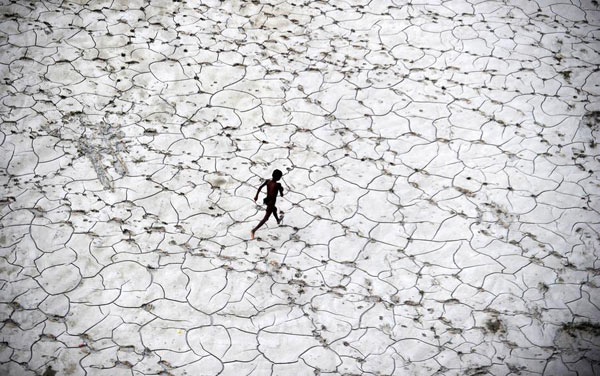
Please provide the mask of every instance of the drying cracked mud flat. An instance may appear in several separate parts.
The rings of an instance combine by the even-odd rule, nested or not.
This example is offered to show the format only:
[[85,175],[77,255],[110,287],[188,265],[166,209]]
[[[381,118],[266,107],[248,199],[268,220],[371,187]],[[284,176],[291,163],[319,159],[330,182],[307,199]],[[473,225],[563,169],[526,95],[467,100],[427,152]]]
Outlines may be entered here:
[[[0,200],[0,375],[592,375],[600,373],[599,208],[600,56],[600,8],[596,1],[346,1],[2,1],[0,8]],[[282,227],[272,219],[249,241],[250,233],[265,211],[253,199],[257,188],[275,167],[283,171],[284,194],[276,204],[286,214]]]

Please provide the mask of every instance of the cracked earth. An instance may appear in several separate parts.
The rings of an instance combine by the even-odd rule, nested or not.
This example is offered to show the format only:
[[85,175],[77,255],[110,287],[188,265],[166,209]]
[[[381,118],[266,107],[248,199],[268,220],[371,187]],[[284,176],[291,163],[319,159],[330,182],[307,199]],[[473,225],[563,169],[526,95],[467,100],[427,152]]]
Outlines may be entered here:
[[[385,2],[381,1],[2,1],[0,8],[0,289],[0,374],[15,375],[600,375],[599,149],[596,142],[600,129],[600,9],[597,1],[538,0]],[[277,167],[283,171],[284,196],[276,204],[286,215],[281,227],[272,219],[249,241],[249,232],[263,216],[264,207],[252,201],[257,188]]]

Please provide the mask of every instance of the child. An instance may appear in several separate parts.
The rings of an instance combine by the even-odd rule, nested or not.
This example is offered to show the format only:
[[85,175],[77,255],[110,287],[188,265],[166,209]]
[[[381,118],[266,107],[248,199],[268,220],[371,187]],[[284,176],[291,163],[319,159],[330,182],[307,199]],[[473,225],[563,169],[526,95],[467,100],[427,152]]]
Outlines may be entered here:
[[272,213],[279,225],[281,221],[277,214],[277,209],[275,206],[277,194],[278,191],[283,198],[283,188],[280,183],[276,183],[282,178],[282,173],[279,169],[275,169],[272,174],[272,179],[266,181],[259,187],[256,195],[253,201],[257,201],[260,191],[266,184],[267,188],[267,196],[262,202],[267,205],[265,217],[261,221],[256,227],[252,229],[251,234],[251,239],[254,239],[255,232],[267,221]]

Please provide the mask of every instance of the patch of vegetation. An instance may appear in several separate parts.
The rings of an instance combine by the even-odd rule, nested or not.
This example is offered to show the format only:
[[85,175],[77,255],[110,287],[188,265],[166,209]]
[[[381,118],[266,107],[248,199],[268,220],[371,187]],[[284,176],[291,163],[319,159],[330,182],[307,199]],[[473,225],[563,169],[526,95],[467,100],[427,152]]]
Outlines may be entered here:
[[485,325],[488,331],[493,332],[491,333],[503,332],[502,323],[499,319],[495,318],[487,321]]
[[569,70],[566,70],[559,73],[564,77],[566,81],[570,81],[571,77],[571,73],[573,73]]
[[488,366],[480,366],[478,367],[469,368],[465,371],[465,375],[472,376],[479,376],[488,375],[490,367]]
[[600,124],[600,111],[590,111],[585,114],[583,120],[586,125],[593,130],[595,130],[599,128]]
[[563,323],[561,328],[575,338],[575,333],[579,332],[583,332],[592,334],[595,336],[600,336],[600,323],[593,322],[589,321],[581,321],[583,322],[571,323]]

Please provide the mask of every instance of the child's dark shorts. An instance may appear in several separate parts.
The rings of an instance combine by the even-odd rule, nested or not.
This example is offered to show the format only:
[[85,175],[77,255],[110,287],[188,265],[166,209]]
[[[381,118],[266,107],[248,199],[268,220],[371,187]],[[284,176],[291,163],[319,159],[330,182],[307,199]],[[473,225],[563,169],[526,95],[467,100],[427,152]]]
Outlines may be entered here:
[[274,198],[267,197],[263,199],[263,203],[268,206],[274,206],[276,201]]

